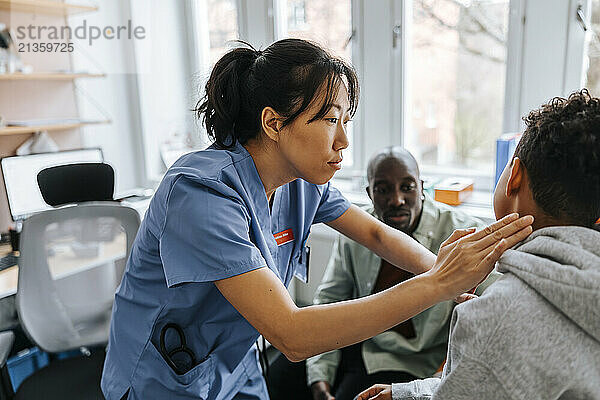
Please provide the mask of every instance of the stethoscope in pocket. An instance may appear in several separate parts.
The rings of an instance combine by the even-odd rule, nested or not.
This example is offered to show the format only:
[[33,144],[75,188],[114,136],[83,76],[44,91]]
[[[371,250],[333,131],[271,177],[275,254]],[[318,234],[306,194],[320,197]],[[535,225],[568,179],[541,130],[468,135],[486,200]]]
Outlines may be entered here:
[[[174,323],[168,323],[161,329],[160,340],[160,352],[163,358],[172,369],[179,375],[185,374],[187,372],[197,365],[195,355],[191,349],[187,347],[185,335],[183,329],[178,325]],[[165,341],[168,330],[174,331],[179,336],[179,346],[167,351]]]

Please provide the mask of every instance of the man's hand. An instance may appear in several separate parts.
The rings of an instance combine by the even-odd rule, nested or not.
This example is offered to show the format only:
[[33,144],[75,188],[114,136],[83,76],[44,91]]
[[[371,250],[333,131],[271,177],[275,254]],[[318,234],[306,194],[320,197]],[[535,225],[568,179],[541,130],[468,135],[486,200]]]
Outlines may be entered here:
[[319,381],[312,384],[311,388],[313,400],[335,400],[335,396],[332,396],[330,392],[331,388],[329,383],[325,381]]
[[367,389],[359,394],[354,400],[392,400],[392,394],[391,389],[392,391],[391,385],[381,384],[376,384]]

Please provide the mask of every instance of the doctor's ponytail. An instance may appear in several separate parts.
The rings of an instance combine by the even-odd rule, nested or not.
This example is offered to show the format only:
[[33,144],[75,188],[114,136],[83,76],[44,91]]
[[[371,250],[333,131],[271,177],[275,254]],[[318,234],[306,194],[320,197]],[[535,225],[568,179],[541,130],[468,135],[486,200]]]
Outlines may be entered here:
[[230,50],[216,63],[206,84],[204,94],[194,110],[198,118],[202,120],[209,136],[219,148],[231,148],[236,141],[243,144],[259,135],[261,128],[261,112],[266,107],[271,107],[284,117],[283,126],[288,125],[303,112],[307,109],[322,87],[326,90],[323,103],[319,111],[312,117],[311,121],[321,118],[327,113],[333,102],[338,88],[343,79],[347,87],[350,115],[355,113],[358,101],[358,81],[354,69],[344,61],[333,57],[316,44],[300,39],[284,39],[272,44],[263,51],[257,50],[247,43],[239,42],[244,46]]

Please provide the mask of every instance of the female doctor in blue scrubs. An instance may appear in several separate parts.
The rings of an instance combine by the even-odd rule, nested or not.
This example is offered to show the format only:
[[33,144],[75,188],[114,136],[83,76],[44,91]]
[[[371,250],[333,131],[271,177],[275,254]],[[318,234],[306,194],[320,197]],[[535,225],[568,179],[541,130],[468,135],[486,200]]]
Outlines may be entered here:
[[[269,399],[260,369],[255,343],[260,334],[294,362],[316,354],[360,342],[394,326],[438,302],[451,299],[469,290],[487,275],[502,252],[530,234],[532,218],[513,215],[481,231],[466,230],[454,232],[436,257],[400,231],[390,228],[351,204],[328,182],[340,167],[343,150],[348,147],[346,124],[357,108],[358,84],[354,69],[315,45],[302,40],[288,39],[277,42],[260,52],[248,47],[233,49],[217,62],[206,85],[206,94],[196,109],[215,143],[206,150],[184,155],[168,170],[149,207],[136,238],[121,285],[115,297],[108,350],[102,378],[102,390],[107,399]],[[285,289],[294,275],[305,278],[308,272],[305,245],[312,224],[322,222],[353,239],[394,264],[419,275],[373,296],[338,303],[298,308]]]

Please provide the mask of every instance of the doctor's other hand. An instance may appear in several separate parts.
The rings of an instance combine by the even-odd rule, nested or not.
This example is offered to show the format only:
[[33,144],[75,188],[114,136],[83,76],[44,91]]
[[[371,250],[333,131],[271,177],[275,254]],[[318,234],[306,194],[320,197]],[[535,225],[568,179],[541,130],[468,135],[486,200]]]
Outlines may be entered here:
[[458,304],[471,300],[478,298],[478,296],[474,294],[470,293],[464,293],[454,298],[454,302]]
[[441,246],[434,266],[426,273],[433,277],[444,300],[457,299],[459,295],[467,292],[480,283],[493,269],[496,262],[505,251],[531,235],[532,229],[533,217],[529,215],[519,218],[518,214],[514,213],[507,216],[477,232],[474,228],[456,230]]
[[392,400],[391,385],[383,384],[376,384],[367,389],[356,396],[354,400]]
[[335,400],[335,397],[331,393],[331,388],[329,383],[325,381],[319,381],[312,384],[311,388],[313,400]]

